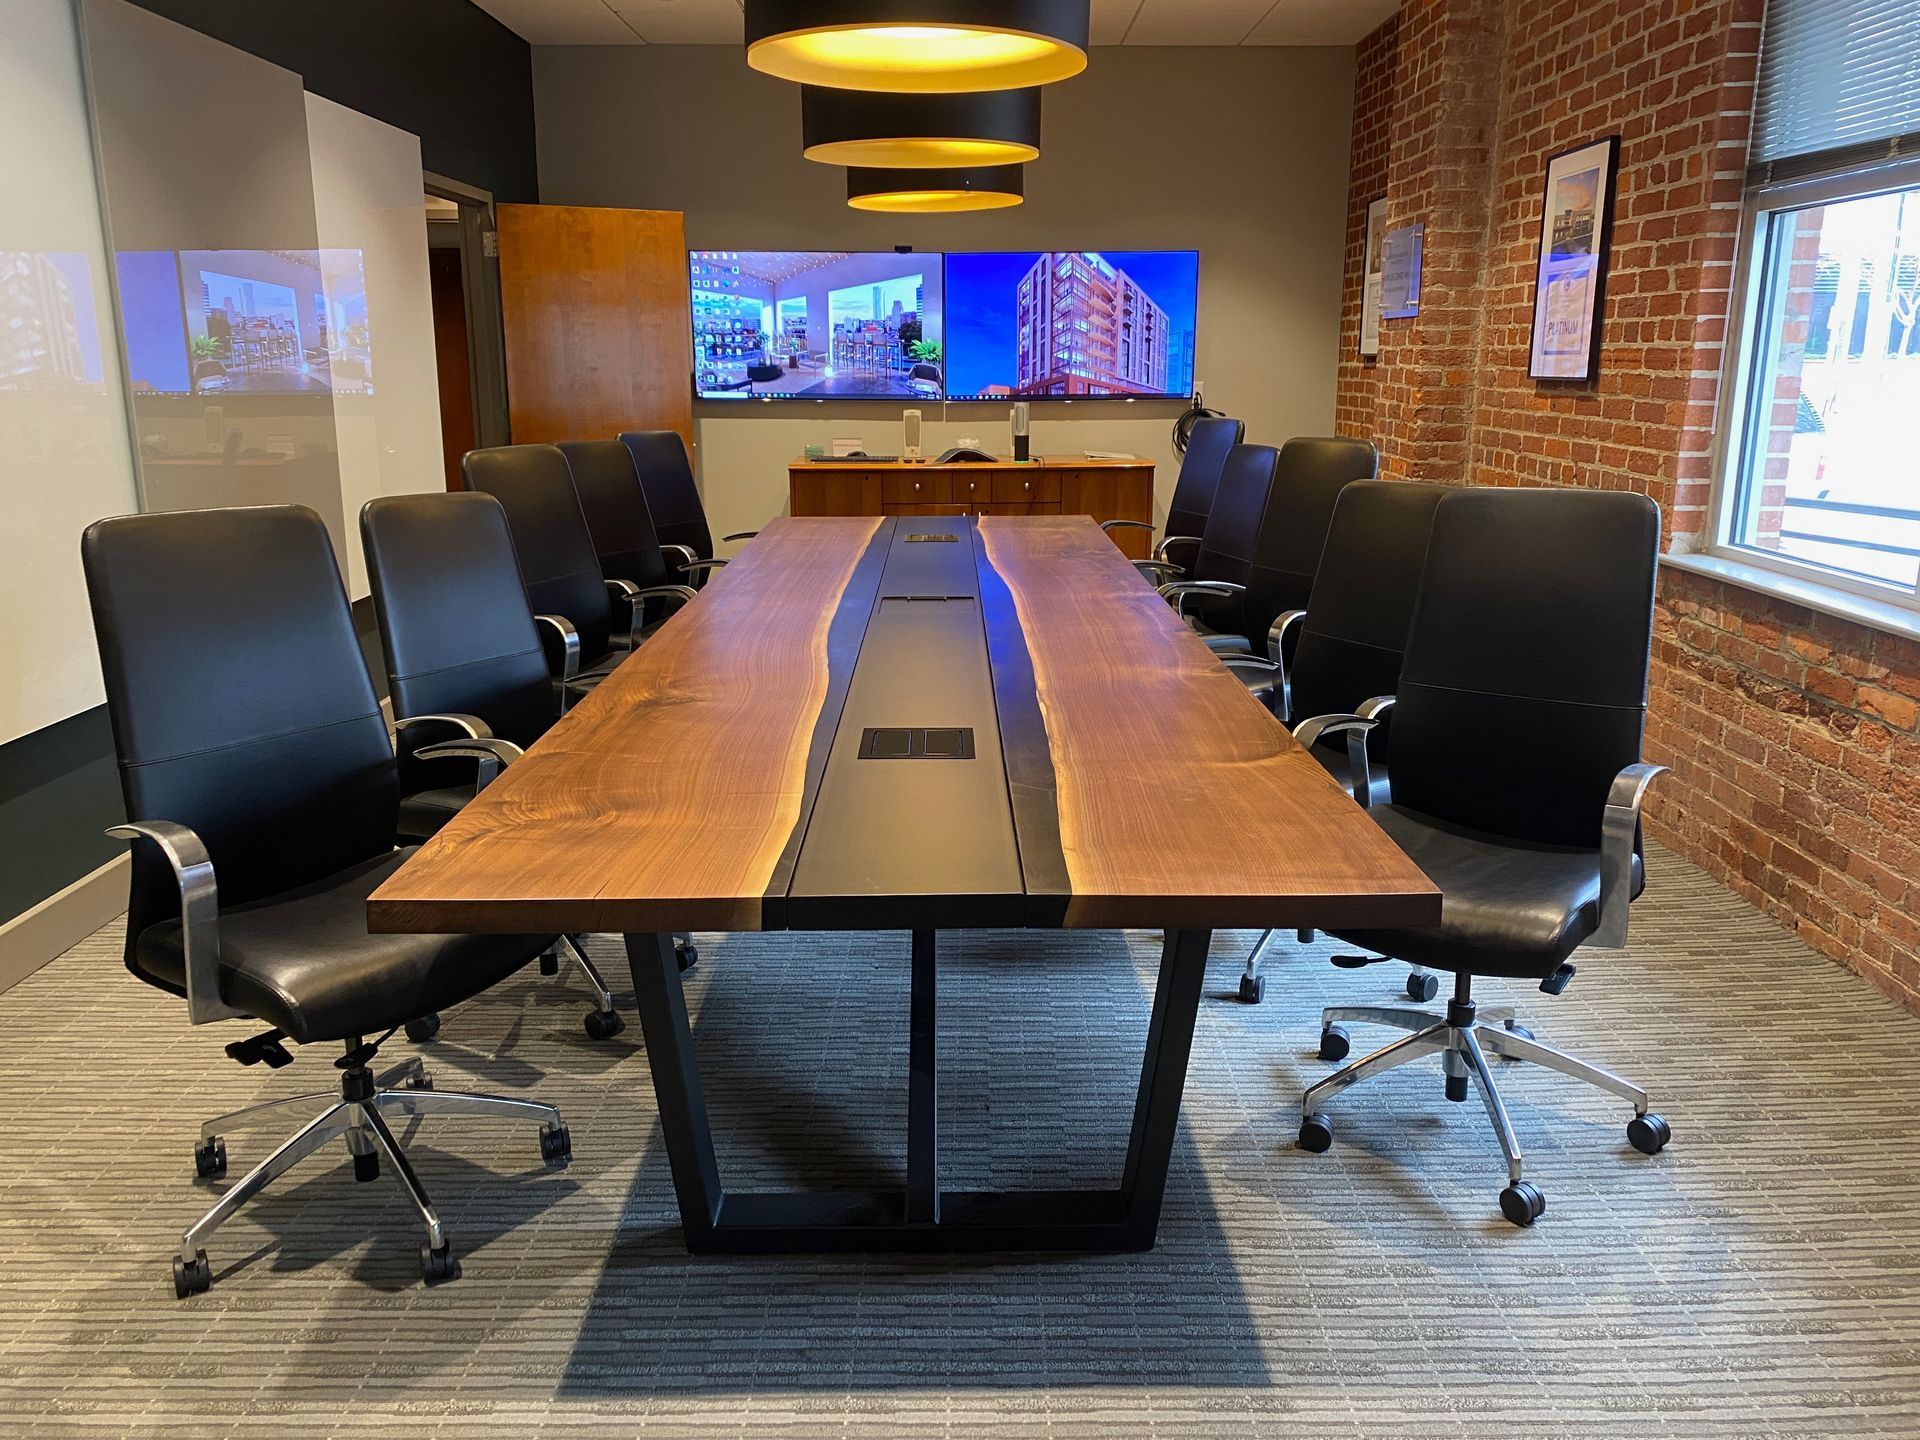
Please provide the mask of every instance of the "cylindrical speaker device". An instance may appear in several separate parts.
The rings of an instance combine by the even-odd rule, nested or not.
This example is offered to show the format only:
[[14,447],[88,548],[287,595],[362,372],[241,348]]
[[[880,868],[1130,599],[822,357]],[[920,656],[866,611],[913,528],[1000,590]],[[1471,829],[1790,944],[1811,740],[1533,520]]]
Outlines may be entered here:
[[910,461],[920,459],[922,455],[922,411],[915,409],[905,410],[903,415],[905,432],[903,450],[903,458]]
[[1014,457],[1016,462],[1027,462],[1030,458],[1030,441],[1029,437],[1030,407],[1026,402],[1015,404],[1011,411]]

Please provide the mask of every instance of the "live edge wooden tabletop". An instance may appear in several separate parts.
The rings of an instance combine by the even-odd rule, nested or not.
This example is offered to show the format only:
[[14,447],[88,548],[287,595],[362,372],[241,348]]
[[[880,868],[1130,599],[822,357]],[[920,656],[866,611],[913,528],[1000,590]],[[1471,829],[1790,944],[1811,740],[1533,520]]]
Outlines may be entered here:
[[[946,928],[962,924],[1101,927],[1351,927],[1437,924],[1440,897],[1429,881],[1265,711],[1086,517],[776,519],[686,607],[390,878],[368,902],[369,927],[382,932],[626,932],[800,928]],[[919,761],[868,758],[874,735],[889,726],[941,737],[965,732],[968,755]]]

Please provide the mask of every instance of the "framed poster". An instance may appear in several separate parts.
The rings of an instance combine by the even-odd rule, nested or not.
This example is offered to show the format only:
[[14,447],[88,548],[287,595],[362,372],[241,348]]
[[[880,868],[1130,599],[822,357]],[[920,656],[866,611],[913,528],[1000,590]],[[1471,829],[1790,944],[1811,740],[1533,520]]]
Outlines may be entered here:
[[1600,319],[1610,246],[1614,193],[1621,139],[1616,135],[1556,155],[1547,162],[1529,371],[1530,378],[1592,380],[1598,375],[1601,341]]
[[1416,318],[1419,313],[1424,240],[1424,223],[1417,223],[1387,232],[1383,248],[1381,314],[1384,319]]
[[1387,197],[1381,196],[1369,203],[1366,214],[1365,240],[1358,354],[1365,359],[1377,358],[1380,352],[1380,327],[1384,274],[1384,250]]

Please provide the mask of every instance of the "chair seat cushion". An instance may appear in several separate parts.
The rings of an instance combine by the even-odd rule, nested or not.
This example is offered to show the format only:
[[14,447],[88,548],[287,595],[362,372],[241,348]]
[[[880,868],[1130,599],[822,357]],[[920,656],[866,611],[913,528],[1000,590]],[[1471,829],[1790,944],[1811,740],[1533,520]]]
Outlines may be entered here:
[[[221,999],[304,1043],[377,1035],[394,1026],[468,1000],[520,969],[551,946],[554,936],[373,935],[367,932],[365,901],[413,852],[410,848],[379,856],[280,896],[223,909],[219,918]],[[184,986],[184,963],[178,919],[149,926],[136,940],[135,965],[161,985],[178,991]]]
[[435,834],[478,793],[474,784],[424,790],[401,798],[396,831],[403,841],[423,841]]
[[[1442,921],[1436,928],[1332,931],[1342,940],[1405,962],[1439,970],[1515,978],[1546,979],[1595,931],[1599,923],[1600,851],[1533,844],[1468,830],[1389,804],[1369,813],[1443,893]],[[1644,885],[1643,866],[1635,855],[1633,888],[1636,896]]]

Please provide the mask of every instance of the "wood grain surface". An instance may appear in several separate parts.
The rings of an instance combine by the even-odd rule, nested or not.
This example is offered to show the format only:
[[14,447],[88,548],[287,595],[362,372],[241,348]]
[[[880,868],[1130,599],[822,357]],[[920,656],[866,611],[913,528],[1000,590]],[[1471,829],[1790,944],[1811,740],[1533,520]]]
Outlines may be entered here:
[[828,630],[853,571],[882,523],[879,519],[776,520],[688,606],[396,873],[369,901],[369,926],[377,932],[759,930],[768,883],[801,817],[808,753],[828,688]]
[[518,444],[614,437],[627,430],[674,429],[692,447],[691,322],[684,217],[677,212],[543,205],[497,206],[502,314],[512,435]]
[[1065,922],[1072,927],[1390,926],[1438,923],[1440,897],[1427,878],[1257,702],[1087,518],[979,519],[986,560],[1010,590],[1026,641],[1053,764],[1061,844],[1072,891]]

